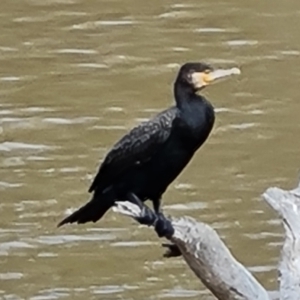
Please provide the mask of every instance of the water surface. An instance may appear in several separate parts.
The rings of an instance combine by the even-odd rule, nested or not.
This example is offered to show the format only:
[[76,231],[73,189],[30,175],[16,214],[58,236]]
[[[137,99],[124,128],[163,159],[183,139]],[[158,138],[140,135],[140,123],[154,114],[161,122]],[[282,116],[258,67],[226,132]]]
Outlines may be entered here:
[[109,212],[100,223],[80,226],[73,225],[57,229],[56,225],[67,212],[85,202],[89,197],[87,190],[101,160],[112,144],[134,125],[172,104],[172,84],[179,66],[186,61],[205,61],[218,66],[239,66],[243,72],[241,76],[207,88],[204,93],[213,103],[217,112],[216,126],[208,141],[185,170],[170,187],[164,197],[165,212],[176,216],[190,215],[215,227],[235,254],[259,279],[270,290],[276,289],[276,268],[282,237],[282,230],[277,217],[261,199],[260,194],[269,186],[278,185],[284,188],[295,187],[299,166],[299,111],[300,37],[298,33],[300,8],[296,0],[283,1],[195,1],[129,1],[37,0],[17,1],[1,0],[0,71],[0,214],[0,298],[41,300],[58,299],[213,299],[181,259],[163,259],[159,241],[151,230],[136,225],[133,221]]

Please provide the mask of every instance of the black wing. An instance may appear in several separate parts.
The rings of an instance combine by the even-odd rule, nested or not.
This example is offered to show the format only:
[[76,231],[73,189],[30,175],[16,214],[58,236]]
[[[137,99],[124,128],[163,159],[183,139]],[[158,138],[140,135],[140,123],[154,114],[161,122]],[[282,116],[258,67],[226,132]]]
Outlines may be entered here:
[[176,108],[173,107],[159,114],[151,120],[142,123],[133,129],[116,143],[108,154],[100,167],[98,172],[89,190],[90,193],[96,189],[103,189],[111,185],[113,180],[129,168],[136,164],[142,164],[150,159],[157,152],[160,147],[168,138],[171,132],[172,123],[176,116]]

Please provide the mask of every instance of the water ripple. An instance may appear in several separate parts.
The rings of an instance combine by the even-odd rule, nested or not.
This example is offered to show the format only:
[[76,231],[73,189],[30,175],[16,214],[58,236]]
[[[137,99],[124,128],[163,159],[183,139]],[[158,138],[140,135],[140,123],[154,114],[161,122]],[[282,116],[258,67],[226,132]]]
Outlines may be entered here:
[[107,69],[108,67],[108,66],[104,64],[94,63],[81,63],[74,65],[77,67],[84,68],[88,68],[103,69]]
[[204,202],[190,202],[186,204],[178,204],[168,205],[164,205],[164,208],[169,210],[186,211],[193,210],[204,209],[208,207],[208,204]]
[[33,248],[35,247],[26,242],[18,241],[9,241],[11,242],[6,242],[0,243],[0,255],[7,255],[9,250],[16,249],[20,249]]
[[12,183],[1,181],[0,182],[0,190],[2,189],[11,188],[15,188],[20,187],[24,185],[23,183]]
[[194,30],[194,32],[203,33],[222,33],[230,31],[230,30],[223,28],[218,28],[209,27],[205,28],[199,28]]
[[195,297],[201,295],[201,293],[200,291],[192,290],[188,290],[180,288],[175,288],[171,290],[165,290],[159,295],[157,296],[160,298],[184,298]]
[[5,77],[0,77],[0,81],[5,81],[9,82],[20,81],[21,79],[21,77],[15,76],[7,76]]
[[119,242],[111,243],[111,246],[114,247],[134,247],[143,246],[147,246],[155,244],[154,242],[140,241],[122,241],[124,242]]
[[24,274],[15,272],[9,272],[5,273],[0,273],[0,280],[10,280],[19,279],[23,278]]
[[60,49],[56,50],[53,50],[52,53],[65,54],[97,54],[98,52],[98,51],[91,49]]
[[107,20],[105,21],[101,21],[87,22],[79,24],[75,24],[70,27],[69,29],[81,30],[90,29],[95,29],[102,26],[123,26],[136,24],[139,22],[132,20]]
[[49,146],[41,144],[33,144],[18,142],[2,142],[4,143],[0,143],[0,151],[4,151],[7,152],[17,150],[39,150],[43,151],[46,150],[57,149],[57,146]]
[[107,285],[105,286],[91,286],[90,289],[92,293],[97,295],[104,294],[102,295],[109,294],[113,294],[123,292],[126,290],[135,290],[140,288],[138,286],[122,285],[123,286],[117,285]]
[[241,46],[253,46],[258,44],[258,41],[254,40],[230,40],[232,41],[228,41],[224,43],[230,46],[236,46],[234,47]]
[[70,119],[64,118],[56,118],[52,117],[54,118],[45,118],[44,117],[43,122],[49,123],[62,125],[77,124],[81,124],[94,121],[100,119],[97,117],[82,117]]
[[75,235],[57,235],[39,236],[35,238],[29,238],[25,240],[32,242],[30,243],[37,243],[45,245],[58,245],[76,242],[85,241],[110,241],[116,239],[116,235],[107,233],[105,234],[97,234]]

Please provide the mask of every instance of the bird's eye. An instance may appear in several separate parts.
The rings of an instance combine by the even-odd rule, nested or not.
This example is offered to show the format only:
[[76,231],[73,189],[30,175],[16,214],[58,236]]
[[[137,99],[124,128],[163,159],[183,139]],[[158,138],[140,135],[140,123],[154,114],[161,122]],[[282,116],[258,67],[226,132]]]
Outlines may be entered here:
[[190,72],[186,74],[186,77],[187,81],[191,81],[192,79],[192,72]]

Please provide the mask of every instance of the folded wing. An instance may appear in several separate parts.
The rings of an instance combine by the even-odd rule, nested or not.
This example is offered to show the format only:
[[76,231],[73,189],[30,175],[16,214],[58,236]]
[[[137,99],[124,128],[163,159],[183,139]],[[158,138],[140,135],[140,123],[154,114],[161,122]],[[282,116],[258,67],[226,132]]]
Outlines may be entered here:
[[163,145],[167,140],[171,133],[172,123],[176,116],[176,108],[174,107],[159,114],[151,120],[142,123],[133,129],[115,144],[104,160],[88,192],[94,192],[96,189],[101,191],[111,185],[117,178],[125,173],[129,169],[137,165],[141,165],[151,159]]

